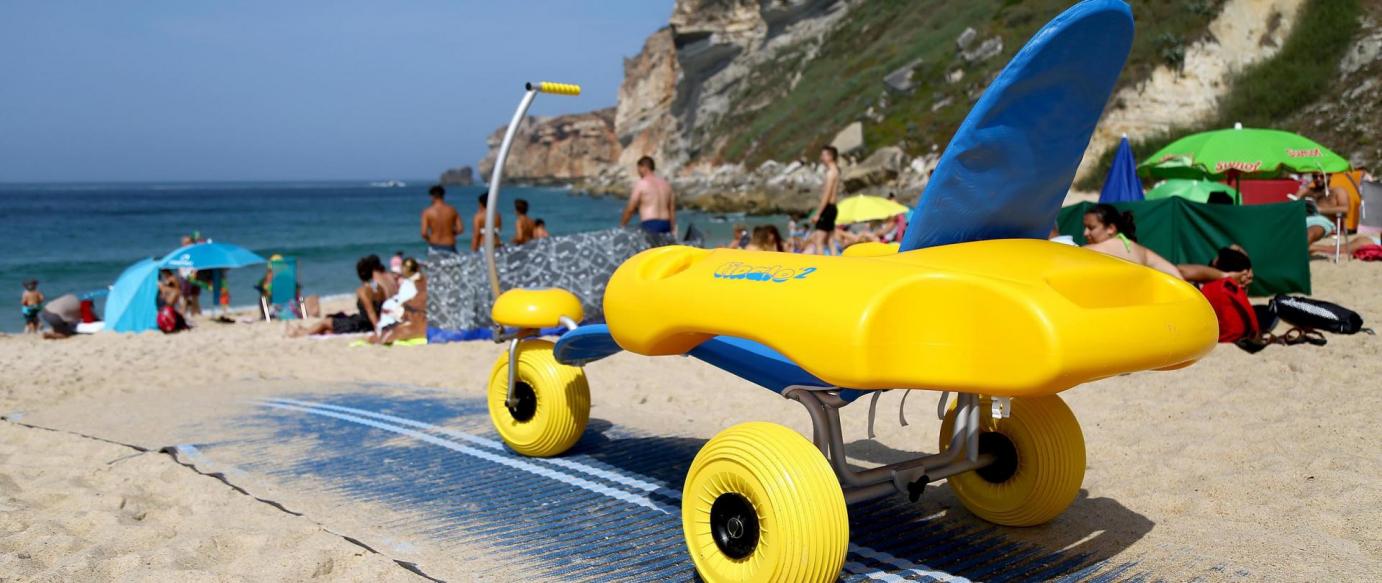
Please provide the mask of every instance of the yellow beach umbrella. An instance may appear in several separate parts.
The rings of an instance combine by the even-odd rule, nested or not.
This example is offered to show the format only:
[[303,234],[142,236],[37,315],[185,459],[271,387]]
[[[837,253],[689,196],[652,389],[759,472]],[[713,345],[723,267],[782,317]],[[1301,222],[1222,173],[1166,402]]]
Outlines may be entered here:
[[909,208],[892,200],[877,196],[865,195],[858,195],[844,198],[838,205],[838,213],[836,222],[840,224],[846,224],[887,219],[909,211]]

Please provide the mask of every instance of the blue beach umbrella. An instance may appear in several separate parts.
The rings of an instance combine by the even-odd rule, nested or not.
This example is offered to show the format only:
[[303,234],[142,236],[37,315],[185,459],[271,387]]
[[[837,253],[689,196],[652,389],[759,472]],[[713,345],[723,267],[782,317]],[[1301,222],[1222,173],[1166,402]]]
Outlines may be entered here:
[[153,259],[146,258],[130,266],[121,274],[112,287],[106,301],[103,317],[108,329],[118,332],[141,332],[157,328],[158,263]]
[[1132,202],[1144,200],[1144,193],[1137,175],[1137,163],[1133,155],[1126,134],[1122,139],[1117,150],[1099,198],[1099,203],[1109,203]]
[[265,263],[264,258],[240,246],[222,243],[200,243],[182,247],[170,252],[158,262],[158,268],[166,269],[191,268],[201,270],[209,269],[236,268]]

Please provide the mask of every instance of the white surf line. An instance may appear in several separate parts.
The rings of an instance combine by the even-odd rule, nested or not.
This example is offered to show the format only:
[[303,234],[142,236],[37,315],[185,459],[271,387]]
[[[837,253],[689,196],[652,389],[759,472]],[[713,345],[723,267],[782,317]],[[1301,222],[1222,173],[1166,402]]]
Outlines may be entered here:
[[[484,446],[504,450],[503,443],[426,423],[354,408],[314,403],[292,399],[280,398],[261,401],[264,406],[303,411],[351,421],[356,415],[340,415],[327,411],[313,410],[310,406],[341,411],[392,421],[398,424],[431,430]],[[944,572],[871,548],[850,543],[849,550],[860,556],[884,563],[911,573],[950,583],[972,583],[969,579]],[[643,484],[653,490],[674,491],[665,486],[641,479],[625,476],[569,460],[542,458],[545,462],[567,462],[562,467],[595,475],[607,474],[614,477],[608,479],[622,483],[628,480]],[[862,565],[855,564],[861,570],[849,569],[856,574],[862,574],[872,579],[888,581],[900,581],[904,580],[895,575],[876,570],[866,573],[860,572],[869,568]],[[446,441],[428,435],[396,427],[406,435],[421,435],[430,439],[424,440],[430,443]],[[385,424],[365,423],[377,427]],[[449,449],[463,446],[452,444]]]
[[[508,453],[507,449],[501,442],[452,429],[412,420],[355,408],[283,398],[265,399],[260,402],[286,404],[304,407],[338,411],[381,420],[399,425],[422,429],[442,434],[470,443]],[[563,458],[523,458],[530,461],[549,464],[611,481],[643,492],[652,492],[661,490],[660,495],[677,500],[681,499],[681,492],[658,484]]]
[[678,514],[680,510],[658,503],[645,496],[640,496],[547,468],[522,459],[517,459],[449,441],[425,433],[372,420],[357,416],[285,404],[264,403],[264,406],[281,409],[298,411],[315,415],[330,417],[396,433],[490,462],[555,480],[593,492],[665,514]]

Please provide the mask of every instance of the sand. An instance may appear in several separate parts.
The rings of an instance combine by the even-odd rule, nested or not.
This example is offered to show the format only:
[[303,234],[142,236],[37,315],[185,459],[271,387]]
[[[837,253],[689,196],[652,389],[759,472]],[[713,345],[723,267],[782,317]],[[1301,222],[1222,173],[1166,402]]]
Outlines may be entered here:
[[[110,412],[101,410],[111,399],[210,395],[221,385],[395,381],[479,396],[498,347],[484,342],[392,349],[347,347],[348,339],[288,339],[283,323],[222,325],[204,322],[191,332],[173,336],[104,334],[49,343],[22,336],[0,337],[0,412],[13,421],[0,424],[0,580],[171,580],[419,580],[387,555],[361,548],[312,516],[288,514],[176,462],[172,457],[77,435],[98,428],[102,437],[156,450],[155,430],[137,427],[110,429]],[[1063,394],[1082,423],[1088,449],[1087,494],[1053,524],[1033,529],[1001,529],[1004,536],[1061,548],[1093,549],[1175,581],[1207,563],[1224,566],[1204,577],[1292,580],[1382,580],[1382,452],[1376,417],[1382,409],[1376,381],[1382,377],[1382,338],[1362,334],[1330,337],[1329,346],[1273,346],[1254,356],[1224,345],[1194,367],[1174,372],[1127,375],[1079,387]],[[595,417],[650,434],[706,438],[739,421],[773,420],[804,432],[810,427],[799,406],[691,359],[641,357],[624,354],[590,365]],[[865,405],[845,409],[845,433],[857,461],[869,464],[936,447],[935,394],[918,392],[906,403],[911,426],[898,426],[896,395],[881,401],[877,443],[864,439]],[[1354,308],[1382,328],[1382,264],[1312,262],[1315,296]],[[943,486],[928,492],[928,503],[945,512],[966,513]],[[36,419],[65,432],[27,427]]]

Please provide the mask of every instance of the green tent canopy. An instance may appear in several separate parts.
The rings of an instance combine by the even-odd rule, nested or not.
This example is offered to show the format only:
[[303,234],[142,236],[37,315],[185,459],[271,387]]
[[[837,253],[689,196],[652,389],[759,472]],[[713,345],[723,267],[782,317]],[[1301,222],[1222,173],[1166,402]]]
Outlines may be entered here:
[[[1207,264],[1216,256],[1218,249],[1236,243],[1242,246],[1253,261],[1255,279],[1249,290],[1250,295],[1262,296],[1284,293],[1311,293],[1311,284],[1305,222],[1305,203],[1301,201],[1276,204],[1240,206],[1197,203],[1178,197],[1114,204],[1117,209],[1133,212],[1137,241],[1176,264]],[[1084,244],[1082,217],[1095,203],[1086,202],[1062,208],[1056,225],[1062,234],[1073,236],[1077,243]]]
[[1164,181],[1144,194],[1146,200],[1157,200],[1172,197],[1179,197],[1201,203],[1209,203],[1212,198],[1224,197],[1222,199],[1235,205],[1241,205],[1241,196],[1237,190],[1225,184],[1206,180],[1170,179]]

